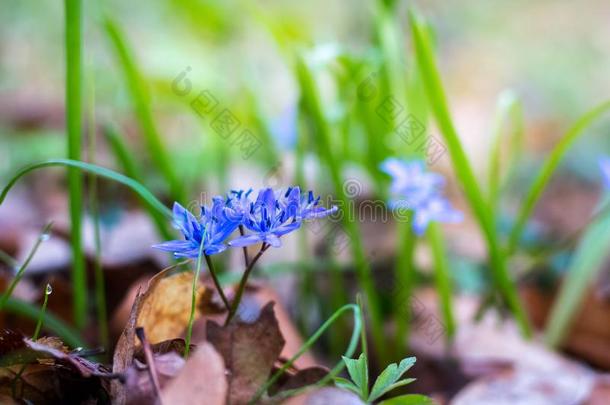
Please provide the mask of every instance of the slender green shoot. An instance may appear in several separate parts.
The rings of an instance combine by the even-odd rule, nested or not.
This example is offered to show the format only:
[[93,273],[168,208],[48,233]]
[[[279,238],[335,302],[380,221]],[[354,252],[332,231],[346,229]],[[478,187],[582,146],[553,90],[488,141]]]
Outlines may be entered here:
[[446,329],[446,336],[448,341],[452,340],[455,334],[456,326],[452,303],[452,290],[449,266],[445,244],[443,237],[442,231],[438,223],[431,223],[428,230],[428,236],[433,256],[435,269],[434,274],[436,289],[439,299],[439,305],[444,325]]
[[[42,314],[45,328],[62,339],[64,343],[73,348],[87,346],[77,330],[68,325],[63,321],[50,313]],[[7,298],[3,311],[28,318],[35,321],[39,319],[42,313],[40,308],[26,301],[14,298]]]
[[[333,185],[336,197],[341,201],[344,207],[348,207],[350,203],[349,199],[344,189],[340,163],[333,156],[330,140],[331,136],[331,131],[324,114],[319,94],[311,70],[303,56],[298,55],[296,65],[296,71],[301,91],[302,102],[306,110],[311,116],[316,128],[315,133],[317,137],[314,143],[318,146],[318,150],[321,161],[326,165],[330,173],[330,178]],[[356,268],[359,283],[366,297],[371,318],[373,338],[375,347],[383,360],[387,357],[387,346],[385,342],[380,301],[373,282],[370,265],[366,256],[358,224],[350,219],[345,214],[343,224],[350,239],[350,245]]]
[[32,171],[47,167],[61,166],[62,167],[77,168],[83,171],[99,176],[104,177],[122,184],[130,188],[144,200],[146,204],[164,216],[168,219],[172,219],[172,212],[162,203],[144,186],[135,180],[109,169],[99,166],[79,161],[75,161],[66,159],[54,159],[32,164],[25,167],[18,171],[10,180],[0,193],[0,206],[4,201],[7,194],[19,179]]
[[[100,343],[106,350],[110,351],[109,341],[108,320],[106,302],[106,293],[102,262],[101,247],[100,214],[98,200],[98,182],[96,177],[92,176],[90,183],[89,205],[94,227],[94,247],[95,251],[94,268],[95,294],[97,322]],[[88,159],[93,165],[95,162],[96,140],[95,91],[95,82],[93,70],[90,70],[88,85],[89,94],[88,129],[88,142],[89,148],[88,155]]]
[[190,349],[190,345],[192,334],[192,330],[195,316],[196,308],[196,299],[198,283],[202,264],[202,258],[204,255],[204,245],[205,235],[204,235],[200,244],[197,262],[196,266],[196,270],[193,278],[191,300],[191,307],[185,340],[185,347],[184,358],[187,359],[189,355]]
[[526,195],[514,225],[511,231],[507,248],[507,252],[510,254],[516,250],[520,241],[527,222],[532,213],[534,208],[553,174],[571,147],[584,133],[586,129],[604,114],[610,110],[610,100],[598,105],[580,117],[564,135],[546,159],[542,167],[536,176]]
[[[68,159],[75,160],[80,160],[81,156],[82,94],[82,4],[81,0],[65,0],[65,44],[66,66],[66,116]],[[71,168],[68,172],[68,189],[69,193],[71,230],[70,236],[73,260],[72,269],[72,277],[74,321],[78,328],[83,329],[86,322],[87,312],[86,291],[87,287],[85,261],[82,245],[82,212],[83,208],[82,193],[82,174],[78,171]]]
[[0,311],[4,309],[16,286],[22,278],[26,269],[34,256],[39,247],[40,247],[41,243],[49,239],[49,233],[53,223],[48,223],[43,229],[39,235],[34,245],[22,265],[18,269],[15,275],[6,291],[0,297]]
[[145,81],[135,60],[134,54],[128,45],[123,33],[115,21],[107,16],[104,23],[105,31],[111,43],[120,67],[125,78],[134,111],[150,154],[153,161],[167,182],[173,199],[177,201],[184,201],[186,196],[183,183],[175,172],[166,148],[154,121],[150,106],[150,100]]
[[555,347],[562,343],[576,314],[580,307],[589,287],[595,278],[603,268],[604,261],[608,256],[608,252],[610,248],[610,212],[606,214],[588,226],[585,234],[582,238],[570,264],[566,277],[563,281],[562,286],[553,306],[546,328],[544,340],[548,346]]
[[34,341],[38,339],[44,320],[49,296],[52,292],[52,286],[48,283],[45,288],[43,304],[41,308],[40,312],[34,332],[32,338]]
[[[110,126],[106,126],[103,131],[105,137],[112,151],[117,162],[127,176],[139,182],[143,183],[140,170],[133,158],[134,154],[127,146],[116,130]],[[167,240],[172,239],[172,235],[166,224],[167,222],[163,216],[149,206],[145,204],[144,207],[147,211],[157,230],[157,232],[162,239]]]
[[[354,323],[353,329],[349,344],[344,354],[345,357],[351,358],[357,348],[358,342],[362,332],[361,315],[360,308],[354,304],[347,304],[337,310],[303,345],[298,352],[282,365],[272,376],[257,392],[249,402],[249,404],[255,404],[267,391],[289,368],[293,366],[294,362],[310,349],[328,328],[345,312],[352,311]],[[325,377],[314,385],[320,387],[325,385],[341,372],[345,366],[344,362],[340,361]],[[283,391],[273,398],[278,399],[289,396],[295,395],[311,387],[306,387],[293,390]]]
[[[496,112],[492,129],[492,140],[490,157],[488,169],[488,184],[489,202],[493,212],[496,212],[501,189],[516,163],[522,148],[524,129],[523,107],[518,97],[512,91],[508,90],[502,93],[498,100]],[[507,125],[510,125],[510,130],[505,129]],[[506,146],[508,146],[508,154],[506,151]],[[503,142],[506,137],[507,142]]]
[[515,318],[523,335],[531,337],[531,327],[522,304],[519,299],[515,284],[510,277],[503,252],[500,247],[490,207],[486,204],[471,165],[462,146],[449,111],[439,72],[433,55],[431,42],[427,25],[411,11],[409,16],[417,63],[420,70],[431,110],[445,141],[455,171],[464,191],[469,204],[482,231],[488,247],[493,278],[509,309]]
[[392,295],[393,301],[392,303],[396,316],[394,321],[396,329],[395,336],[395,347],[401,348],[408,344],[410,319],[411,319],[410,306],[407,304],[413,291],[414,278],[415,274],[414,255],[417,239],[412,230],[412,215],[409,215],[407,220],[399,222],[397,225],[398,236],[397,241],[397,257],[394,275],[399,290],[394,291]]

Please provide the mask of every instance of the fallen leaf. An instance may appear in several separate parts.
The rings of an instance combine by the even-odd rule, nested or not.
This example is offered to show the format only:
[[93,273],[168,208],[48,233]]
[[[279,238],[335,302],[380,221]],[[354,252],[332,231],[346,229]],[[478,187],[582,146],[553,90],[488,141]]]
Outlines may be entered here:
[[202,343],[190,357],[177,377],[168,383],[167,387],[162,390],[163,403],[167,404],[224,405],[226,401],[228,390],[228,385],[227,378],[225,374],[225,364],[222,357],[214,348],[210,343]]
[[228,403],[235,405],[246,404],[266,381],[275,362],[279,357],[285,342],[280,332],[278,322],[274,314],[273,307],[274,303],[270,302],[263,308],[258,319],[251,323],[247,323],[238,319],[225,327],[209,320],[207,326],[207,334],[208,340],[221,355],[229,372],[228,379],[229,394]]

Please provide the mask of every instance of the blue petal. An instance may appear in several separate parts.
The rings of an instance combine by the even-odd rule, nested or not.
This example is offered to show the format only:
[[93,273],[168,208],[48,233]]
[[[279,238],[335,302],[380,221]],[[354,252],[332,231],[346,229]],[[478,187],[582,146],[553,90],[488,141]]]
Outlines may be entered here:
[[153,248],[165,251],[175,252],[180,251],[187,250],[191,249],[193,245],[190,241],[177,240],[168,241],[160,244],[152,245]]
[[248,235],[236,238],[228,243],[230,247],[242,247],[262,242],[263,238],[258,234],[254,234],[252,235]]
[[280,247],[281,247],[281,242],[279,238],[276,234],[268,234],[264,236],[264,241],[273,247],[277,248]]
[[599,163],[606,188],[610,189],[610,157],[605,157],[601,159],[600,159]]

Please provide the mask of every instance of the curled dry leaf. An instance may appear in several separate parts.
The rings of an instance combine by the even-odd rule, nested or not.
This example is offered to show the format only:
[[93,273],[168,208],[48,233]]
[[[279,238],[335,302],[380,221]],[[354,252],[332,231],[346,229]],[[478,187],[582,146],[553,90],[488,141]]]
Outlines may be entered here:
[[21,402],[46,404],[59,403],[80,403],[90,398],[98,398],[103,404],[103,399],[108,397],[108,383],[107,379],[116,377],[102,365],[81,357],[75,353],[68,352],[67,347],[57,338],[50,337],[39,339],[35,341],[25,338],[18,332],[5,330],[0,333],[0,356],[2,360],[0,370],[0,396],[8,396]]
[[225,404],[228,391],[228,385],[227,378],[225,374],[225,365],[222,357],[214,348],[210,343],[202,343],[195,351],[188,360],[186,364],[176,378],[169,382],[162,391],[163,403],[168,404],[218,405]]
[[[247,404],[271,375],[275,365],[279,360],[285,344],[274,310],[274,303],[270,302],[262,308],[258,318],[252,322],[238,320],[224,327],[210,320],[206,326],[208,340],[221,355],[228,371],[228,403],[236,405]],[[327,374],[327,370],[320,367],[313,367],[308,369],[287,372],[270,390],[269,394],[275,395],[285,390],[300,388],[317,382]]]
[[258,319],[250,324],[240,321],[233,322],[225,327],[211,321],[207,324],[207,339],[221,355],[229,372],[228,382],[229,388],[228,403],[238,405],[247,403],[261,386],[265,383],[274,364],[280,355],[284,344],[284,340],[279,330],[279,326],[273,310],[273,303],[269,303],[262,310]]
[[[176,338],[182,334],[187,325],[191,307],[191,298],[192,284],[194,276],[192,272],[176,272],[175,267],[169,267],[151,278],[143,291],[139,290],[135,298],[127,324],[120,336],[116,346],[113,361],[113,373],[125,373],[133,363],[136,348],[139,344],[135,335],[135,328],[140,327],[144,328],[147,338],[152,345]],[[115,381],[112,386],[112,394],[113,402],[119,404],[126,404],[127,397],[126,386]],[[199,309],[205,289],[202,284],[199,284],[196,297],[196,305]],[[199,310],[195,316],[200,316]],[[174,342],[174,347],[178,343]]]

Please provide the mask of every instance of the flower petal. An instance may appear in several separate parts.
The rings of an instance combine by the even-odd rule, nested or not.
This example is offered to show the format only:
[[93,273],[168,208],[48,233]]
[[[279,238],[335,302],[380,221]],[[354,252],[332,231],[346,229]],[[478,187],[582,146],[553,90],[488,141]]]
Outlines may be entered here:
[[248,235],[236,238],[228,243],[230,247],[243,247],[262,242],[263,238],[258,234],[254,234],[252,235]]

